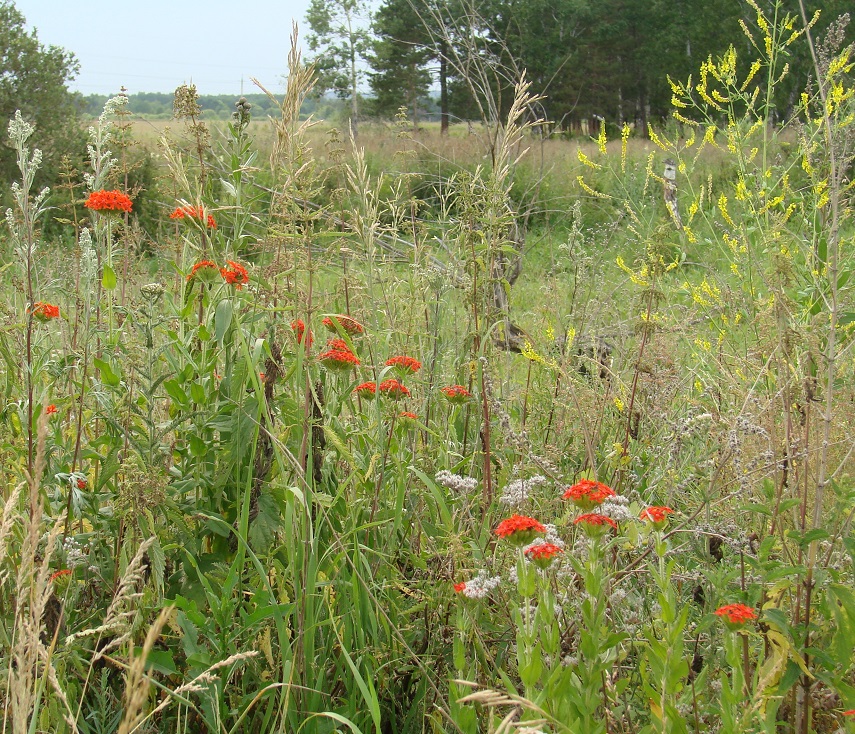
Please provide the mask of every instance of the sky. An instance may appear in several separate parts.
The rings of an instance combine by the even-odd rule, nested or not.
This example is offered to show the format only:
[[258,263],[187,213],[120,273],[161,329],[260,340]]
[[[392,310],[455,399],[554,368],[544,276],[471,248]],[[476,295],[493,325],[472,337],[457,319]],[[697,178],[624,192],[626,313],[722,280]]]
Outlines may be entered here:
[[123,84],[129,92],[171,92],[182,83],[195,83],[200,94],[240,94],[243,79],[243,93],[259,91],[249,79],[254,76],[272,92],[282,91],[293,18],[298,22],[301,41],[307,32],[304,19],[310,0],[136,0],[130,3],[111,0],[15,0],[15,6],[25,16],[28,29],[35,28],[41,44],[60,46],[74,53],[80,64],[80,73],[69,87],[83,94],[116,94]]

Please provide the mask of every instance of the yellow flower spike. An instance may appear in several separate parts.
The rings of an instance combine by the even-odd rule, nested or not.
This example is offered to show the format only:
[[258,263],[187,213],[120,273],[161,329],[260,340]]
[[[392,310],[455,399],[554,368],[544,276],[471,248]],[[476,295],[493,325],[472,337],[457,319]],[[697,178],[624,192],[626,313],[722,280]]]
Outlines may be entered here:
[[601,121],[599,134],[597,140],[597,144],[601,154],[605,155],[607,151],[606,146],[607,141],[606,128],[605,121]]
[[626,165],[627,143],[631,130],[628,124],[624,123],[621,133],[621,171],[625,173]]
[[577,150],[577,157],[580,162],[584,165],[595,170],[603,169],[601,165],[594,162],[579,148]]
[[612,197],[606,194],[597,191],[590,186],[584,181],[584,177],[581,175],[577,175],[577,181],[580,186],[585,192],[594,197],[608,200],[612,198]]

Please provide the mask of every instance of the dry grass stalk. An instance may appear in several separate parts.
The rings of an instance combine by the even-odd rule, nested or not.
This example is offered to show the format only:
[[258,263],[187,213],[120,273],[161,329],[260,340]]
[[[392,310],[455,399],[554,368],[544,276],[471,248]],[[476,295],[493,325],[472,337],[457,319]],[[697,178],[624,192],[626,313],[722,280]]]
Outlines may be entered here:
[[[16,580],[16,604],[7,698],[10,703],[12,730],[14,734],[26,734],[31,728],[31,720],[38,715],[46,682],[54,689],[65,708],[64,716],[72,731],[77,731],[68,701],[52,666],[52,655],[56,639],[52,640],[49,649],[44,641],[45,626],[43,622],[46,606],[53,592],[51,577],[51,560],[64,526],[64,514],[56,518],[49,532],[43,554],[39,550],[44,511],[40,495],[41,480],[46,464],[45,442],[47,431],[47,411],[43,410],[38,422],[36,453],[32,476],[25,472],[30,499],[30,515],[25,528]],[[4,507],[3,528],[3,544],[14,522],[12,511],[20,491],[18,487]]]
[[[0,567],[2,567],[2,564],[7,554],[8,539],[12,529],[19,517],[17,510],[17,506],[23,486],[19,484],[12,492],[4,505],[2,515],[0,518]],[[0,568],[0,584],[1,587],[6,579],[7,573]]]
[[150,685],[149,678],[145,672],[145,665],[149,654],[174,608],[170,606],[163,609],[149,629],[143,646],[141,655],[135,657],[131,654],[130,666],[126,678],[124,697],[124,713],[118,730],[119,734],[131,734],[144,719],[143,710],[149,694]]
[[[554,721],[538,705],[522,696],[504,693],[490,688],[482,688],[474,682],[462,680],[454,680],[456,684],[473,688],[481,688],[475,692],[457,700],[458,704],[475,703],[491,709],[503,706],[510,706],[514,708],[504,717],[495,730],[495,734],[508,734],[514,730],[523,734],[536,734],[540,731],[539,727]],[[518,721],[519,717],[524,710],[533,712],[542,718],[532,719],[522,722]]]
[[119,634],[96,652],[91,661],[94,663],[109,652],[117,648],[130,638],[131,628],[130,622],[136,611],[132,602],[140,598],[143,575],[147,566],[144,560],[147,550],[155,540],[154,535],[140,544],[135,555],[125,570],[103,622],[100,626],[82,631],[68,636],[65,641],[66,646],[80,638],[96,635],[101,636],[112,632]]

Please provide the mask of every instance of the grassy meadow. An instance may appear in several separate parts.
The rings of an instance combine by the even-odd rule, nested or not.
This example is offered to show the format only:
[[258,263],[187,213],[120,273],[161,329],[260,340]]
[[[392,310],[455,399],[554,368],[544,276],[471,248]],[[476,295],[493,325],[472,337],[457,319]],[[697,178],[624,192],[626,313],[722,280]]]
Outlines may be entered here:
[[852,167],[854,147],[852,65],[846,50],[818,61],[819,86],[805,93],[790,122],[773,126],[760,93],[779,79],[787,34],[760,15],[768,40],[753,57],[710,60],[692,86],[674,83],[675,119],[646,138],[624,125],[583,141],[540,137],[530,91],[520,84],[510,115],[498,125],[455,126],[447,139],[429,126],[363,124],[357,141],[332,127],[299,119],[313,77],[292,51],[289,84],[276,119],[257,119],[240,103],[230,124],[204,124],[189,88],[176,92],[176,121],[136,121],[122,98],[111,99],[89,132],[89,159],[47,194],[32,186],[41,156],[26,143],[32,130],[19,116],[8,124],[21,175],[3,233],[0,450],[5,470],[0,516],[0,701],[4,732],[286,732],[629,733],[855,732],[855,430]]

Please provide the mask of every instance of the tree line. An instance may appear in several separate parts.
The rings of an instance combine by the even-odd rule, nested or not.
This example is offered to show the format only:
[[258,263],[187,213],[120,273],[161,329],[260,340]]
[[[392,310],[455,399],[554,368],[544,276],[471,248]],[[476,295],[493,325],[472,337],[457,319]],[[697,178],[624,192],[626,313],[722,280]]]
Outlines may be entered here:
[[[403,106],[416,124],[438,92],[444,129],[452,119],[502,118],[511,102],[513,87],[524,71],[535,93],[544,95],[539,113],[561,131],[579,130],[582,121],[599,120],[621,125],[626,121],[646,131],[648,123],[664,122],[670,112],[671,91],[667,78],[683,81],[697,74],[702,61],[722,55],[731,44],[744,57],[763,51],[762,30],[756,27],[757,7],[776,17],[790,16],[795,30],[804,26],[799,0],[746,0],[559,0],[383,0],[373,12],[367,0],[312,0],[306,19],[310,29],[308,43],[318,69],[321,92],[332,91],[350,103],[353,119],[365,114],[392,116]],[[788,48],[788,79],[775,87],[775,112],[781,120],[790,113],[810,79],[812,63],[803,45]],[[851,0],[805,0],[804,10],[808,19],[822,11],[812,31],[819,40],[849,8]],[[360,104],[360,91],[367,84],[371,94]],[[842,42],[851,42],[855,36],[850,28]],[[753,32],[756,51],[746,32]]]

